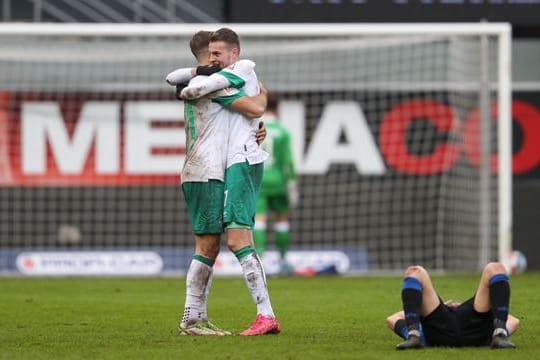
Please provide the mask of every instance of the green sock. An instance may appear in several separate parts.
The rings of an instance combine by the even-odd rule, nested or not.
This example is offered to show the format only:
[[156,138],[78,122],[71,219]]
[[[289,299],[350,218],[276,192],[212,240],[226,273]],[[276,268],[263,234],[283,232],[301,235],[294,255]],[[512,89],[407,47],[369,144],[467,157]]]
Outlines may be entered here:
[[236,256],[239,261],[246,257],[254,252],[253,248],[250,246],[246,246],[242,248],[235,251],[234,250],[234,255]]
[[266,244],[266,230],[264,229],[254,229],[253,231],[253,235],[255,246],[255,250],[259,256],[262,256],[265,250]]
[[276,231],[275,233],[276,245],[280,254],[281,258],[285,258],[286,255],[289,249],[289,232],[288,230],[286,231]]

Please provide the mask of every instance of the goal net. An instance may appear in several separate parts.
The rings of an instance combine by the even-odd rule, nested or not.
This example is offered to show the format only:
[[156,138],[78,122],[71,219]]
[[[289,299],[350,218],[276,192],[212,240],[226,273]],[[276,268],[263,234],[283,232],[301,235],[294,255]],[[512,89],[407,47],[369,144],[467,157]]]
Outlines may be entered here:
[[[511,209],[510,192],[510,28],[503,24],[403,25],[266,25],[231,25],[241,35],[241,57],[255,60],[259,79],[280,97],[280,119],[290,129],[300,187],[300,204],[291,214],[291,261],[307,266],[334,265],[341,272],[397,271],[413,263],[443,271],[471,271],[492,260],[503,258],[510,248]],[[0,25],[0,271],[33,274],[148,274],[186,271],[193,249],[193,238],[178,180],[185,153],[182,101],[175,100],[174,89],[164,82],[165,75],[176,68],[194,65],[188,42],[200,25]],[[221,25],[207,24],[201,27],[211,30]]]

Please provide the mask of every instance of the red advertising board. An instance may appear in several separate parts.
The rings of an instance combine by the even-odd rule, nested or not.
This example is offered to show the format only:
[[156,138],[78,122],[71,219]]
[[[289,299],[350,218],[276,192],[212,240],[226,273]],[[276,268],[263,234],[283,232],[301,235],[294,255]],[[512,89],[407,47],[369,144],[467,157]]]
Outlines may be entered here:
[[[0,186],[77,186],[178,184],[185,153],[185,137],[183,125],[183,102],[156,97],[150,98],[135,94],[56,93],[13,93],[1,92],[0,97]],[[315,133],[322,128],[325,136],[314,136],[297,157],[300,174],[324,174],[332,162],[349,161],[355,163],[360,174],[381,175],[389,171],[418,176],[434,174],[449,170],[463,155],[472,166],[479,166],[479,117],[477,109],[472,109],[461,120],[448,104],[430,99],[415,97],[390,105],[378,119],[367,119],[359,101],[343,101],[329,102],[318,119],[309,119],[311,124],[315,123]],[[514,140],[513,169],[514,175],[536,174],[540,165],[540,142],[536,140],[540,132],[540,110],[532,101],[515,98],[513,102]],[[416,155],[407,148],[407,128],[418,119],[429,122],[437,133],[446,137],[435,144],[431,153]],[[354,154],[355,146],[344,147],[329,135],[344,133],[347,139],[362,139],[363,155]],[[291,137],[306,139],[305,126],[299,126]],[[377,134],[371,133],[367,122],[377,124]],[[492,171],[496,171],[496,157],[492,156]],[[459,139],[446,135],[460,131]],[[492,112],[495,120],[497,105],[492,103]],[[292,119],[298,123],[307,123],[307,119]]]
[[0,98],[0,184],[20,186],[77,185],[133,185],[178,183],[184,153],[183,107],[181,102],[140,100],[137,96],[113,95],[106,99],[100,94],[12,94],[2,92]]

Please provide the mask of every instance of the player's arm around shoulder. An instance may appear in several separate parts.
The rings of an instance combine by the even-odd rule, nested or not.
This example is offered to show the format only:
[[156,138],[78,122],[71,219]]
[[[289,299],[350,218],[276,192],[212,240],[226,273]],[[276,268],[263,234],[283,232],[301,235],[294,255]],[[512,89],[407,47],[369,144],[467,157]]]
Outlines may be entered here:
[[166,77],[166,81],[169,85],[173,85],[186,84],[195,76],[195,68],[179,68],[169,73]]
[[169,73],[166,77],[166,81],[169,85],[173,85],[186,84],[193,78],[198,75],[208,76],[220,71],[221,70],[218,65],[208,64],[210,65],[200,65],[196,67],[192,67],[180,68],[173,71]]
[[239,61],[224,69],[211,75],[203,81],[195,86],[189,86],[182,90],[181,95],[182,99],[195,99],[226,88],[231,87],[239,89],[245,85],[247,76],[251,75],[254,71],[255,63],[250,60],[239,60]]
[[251,60],[247,59],[243,59],[239,60],[235,63],[224,69],[223,68],[223,72],[229,72],[243,79],[245,79],[252,75],[256,66],[255,62]]
[[259,118],[263,115],[266,108],[267,102],[267,91],[261,83],[259,83],[260,93],[255,96],[246,96],[240,97],[234,100],[230,105],[232,109],[241,113],[245,116],[250,119],[254,119]]

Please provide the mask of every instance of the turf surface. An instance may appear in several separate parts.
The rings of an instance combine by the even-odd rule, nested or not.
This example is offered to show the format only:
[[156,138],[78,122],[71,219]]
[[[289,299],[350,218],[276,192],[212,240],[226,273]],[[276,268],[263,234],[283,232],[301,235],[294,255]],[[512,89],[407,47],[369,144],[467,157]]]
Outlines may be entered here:
[[[540,284],[540,273],[528,273],[511,277],[512,293],[511,312],[521,319],[521,329],[511,338],[519,347],[514,350],[491,350],[487,348],[472,348],[458,349],[432,348],[415,351],[397,352],[394,348],[399,339],[385,327],[385,317],[400,308],[400,277],[332,277],[306,278],[270,278],[268,282],[273,305],[283,329],[281,334],[247,338],[238,336],[228,337],[180,337],[176,335],[177,322],[183,308],[184,294],[184,279],[174,278],[141,279],[127,278],[96,279],[92,278],[35,279],[23,278],[0,278],[0,359],[295,359],[415,359],[419,357],[433,359],[538,359],[540,351]],[[255,317],[255,311],[242,278],[215,278],[210,296],[209,310],[212,321],[219,326],[237,333],[245,329]],[[462,300],[471,296],[477,285],[479,275],[434,276],[433,281],[441,297]]]

